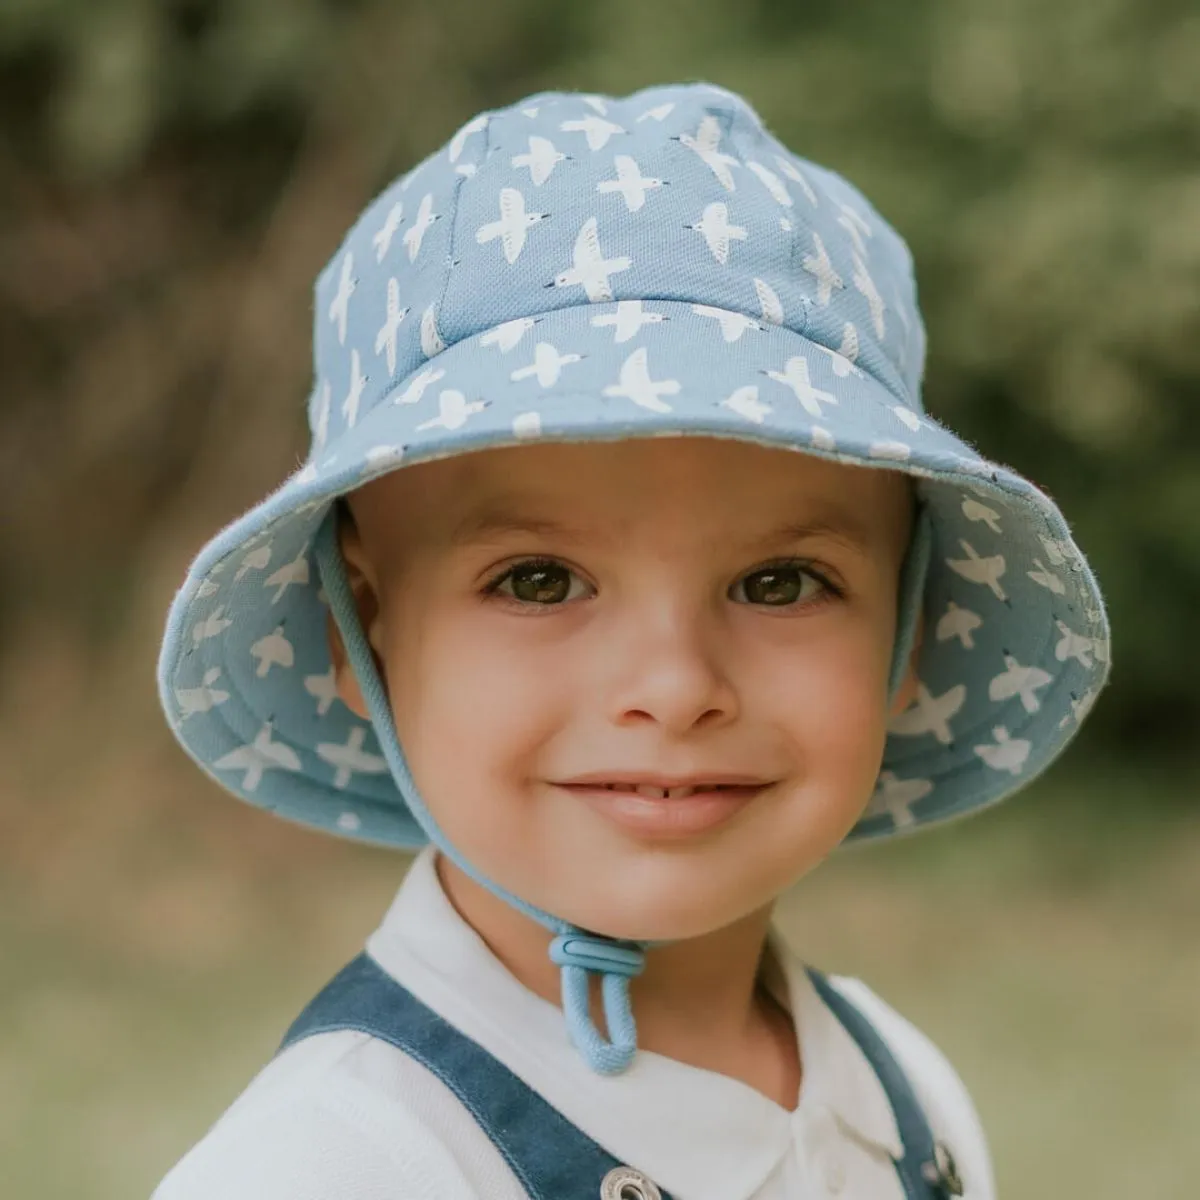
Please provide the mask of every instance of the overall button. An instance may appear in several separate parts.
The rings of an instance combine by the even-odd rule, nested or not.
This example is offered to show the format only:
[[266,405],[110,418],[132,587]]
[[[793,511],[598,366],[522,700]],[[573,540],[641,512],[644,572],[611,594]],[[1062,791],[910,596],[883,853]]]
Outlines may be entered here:
[[607,1173],[601,1183],[600,1192],[600,1200],[661,1200],[661,1193],[657,1186],[643,1173],[631,1167],[625,1166],[618,1166]]

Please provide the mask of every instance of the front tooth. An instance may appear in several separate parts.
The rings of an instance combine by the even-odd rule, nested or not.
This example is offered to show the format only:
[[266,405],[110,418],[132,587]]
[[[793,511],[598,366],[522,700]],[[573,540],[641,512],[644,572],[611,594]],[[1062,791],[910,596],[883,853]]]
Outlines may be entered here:
[[637,793],[649,798],[656,799],[663,799],[667,797],[667,790],[654,785],[637,785],[636,789]]
[[691,785],[676,787],[668,790],[668,794],[669,798],[676,799],[692,795],[696,789]]

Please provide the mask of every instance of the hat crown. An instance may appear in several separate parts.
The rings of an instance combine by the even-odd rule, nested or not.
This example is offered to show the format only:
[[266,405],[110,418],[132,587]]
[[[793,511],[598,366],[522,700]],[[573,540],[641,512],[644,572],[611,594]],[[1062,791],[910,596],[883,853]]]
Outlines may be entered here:
[[[907,406],[919,410],[925,343],[907,246],[860,192],[838,175],[795,155],[768,133],[752,107],[735,94],[705,83],[647,89],[626,98],[547,92],[468,121],[446,145],[383,191],[366,209],[317,280],[314,319],[315,385],[309,408],[314,454],[413,376],[414,398],[437,379],[436,356],[446,347],[514,321],[512,336],[542,313],[576,305],[608,301],[680,300],[713,309],[715,338],[738,318],[783,325],[852,360]],[[640,322],[658,319],[632,304],[608,321]],[[503,350],[506,333],[492,335]]]

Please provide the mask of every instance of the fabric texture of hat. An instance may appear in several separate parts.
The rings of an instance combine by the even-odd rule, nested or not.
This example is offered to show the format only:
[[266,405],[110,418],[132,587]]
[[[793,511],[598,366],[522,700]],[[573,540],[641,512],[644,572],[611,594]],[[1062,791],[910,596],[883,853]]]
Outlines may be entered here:
[[465,124],[448,144],[382,193],[364,212],[316,283],[312,447],[307,463],[268,499],[218,535],[199,555],[172,606],[160,662],[160,691],[170,724],[190,754],[223,785],[253,803],[334,833],[404,847],[427,840],[388,770],[372,729],[336,700],[325,635],[325,601],[312,558],[315,533],[333,498],[401,464],[531,440],[606,439],[681,433],[737,438],[849,462],[898,468],[918,477],[933,533],[917,702],[892,724],[876,793],[850,838],[873,837],[932,823],[1000,800],[1045,767],[1066,743],[1108,674],[1108,628],[1095,580],[1053,502],[1014,472],[985,458],[923,413],[919,394],[925,343],[906,245],[849,183],[777,143],[744,100],[720,88],[702,84],[650,89],[623,99],[543,93]]

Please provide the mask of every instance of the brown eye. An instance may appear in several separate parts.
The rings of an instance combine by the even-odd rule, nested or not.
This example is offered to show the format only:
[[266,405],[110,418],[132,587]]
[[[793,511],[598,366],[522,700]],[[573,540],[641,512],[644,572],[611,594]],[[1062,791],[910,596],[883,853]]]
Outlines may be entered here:
[[578,594],[579,589],[573,586],[577,581],[572,571],[562,564],[551,561],[530,561],[516,564],[508,570],[494,589],[521,602],[539,605],[551,605],[560,604]]
[[778,607],[791,605],[810,597],[814,587],[819,590],[820,582],[810,572],[799,566],[780,565],[761,569],[744,577],[733,589],[735,599],[744,598],[746,603]]

